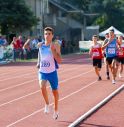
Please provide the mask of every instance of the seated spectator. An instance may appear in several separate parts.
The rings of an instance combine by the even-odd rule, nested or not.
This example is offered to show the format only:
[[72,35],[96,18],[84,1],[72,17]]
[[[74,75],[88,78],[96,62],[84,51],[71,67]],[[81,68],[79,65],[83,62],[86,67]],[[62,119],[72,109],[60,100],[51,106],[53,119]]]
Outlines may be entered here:
[[0,46],[4,46],[5,44],[5,42],[2,36],[0,36]]

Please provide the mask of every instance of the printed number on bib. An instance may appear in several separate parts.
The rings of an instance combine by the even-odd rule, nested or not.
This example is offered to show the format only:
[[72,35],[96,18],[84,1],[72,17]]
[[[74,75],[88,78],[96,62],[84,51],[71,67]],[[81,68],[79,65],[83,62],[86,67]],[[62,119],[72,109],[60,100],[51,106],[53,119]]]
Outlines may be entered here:
[[100,55],[99,52],[93,52],[93,56],[99,56]]
[[50,66],[50,62],[48,61],[42,61],[41,67],[49,67]]
[[115,54],[115,48],[109,48],[108,51],[109,54]]
[[122,56],[123,55],[123,51],[120,51],[119,54],[119,56]]

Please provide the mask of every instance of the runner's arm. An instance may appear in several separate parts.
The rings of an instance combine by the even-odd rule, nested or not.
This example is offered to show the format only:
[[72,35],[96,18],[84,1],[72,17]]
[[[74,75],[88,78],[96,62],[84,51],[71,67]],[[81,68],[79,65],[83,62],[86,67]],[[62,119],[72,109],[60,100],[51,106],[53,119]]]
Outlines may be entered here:
[[60,45],[56,44],[51,44],[51,50],[55,59],[57,62],[58,63],[60,64],[62,62],[61,55]]
[[89,55],[92,56],[92,46],[91,46],[89,51]]
[[23,49],[27,49],[29,47],[30,39],[27,39],[27,40],[23,46]]
[[104,50],[108,45],[109,44],[111,43],[111,40],[105,40],[102,46],[102,50]]
[[38,56],[37,63],[36,67],[39,68],[40,66],[40,54],[38,50]]

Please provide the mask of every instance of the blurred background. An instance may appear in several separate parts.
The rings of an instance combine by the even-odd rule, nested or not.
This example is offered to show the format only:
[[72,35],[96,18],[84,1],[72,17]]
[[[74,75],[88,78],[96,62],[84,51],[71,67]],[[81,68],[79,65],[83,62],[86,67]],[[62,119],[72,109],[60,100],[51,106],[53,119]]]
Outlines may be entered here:
[[[12,42],[14,37],[21,41],[19,43],[22,45],[17,47],[22,48],[25,42],[30,38],[30,49],[31,51],[26,58],[37,58],[37,48],[36,44],[41,41],[43,41],[43,31],[44,27],[49,26],[53,27],[55,31],[54,38],[60,40],[62,54],[66,54],[80,51],[79,42],[82,41],[86,41],[84,45],[88,45],[87,41],[91,40],[92,35],[96,34],[96,35],[112,26],[113,26],[117,29],[123,33],[124,31],[124,0],[87,0],[0,0],[0,55],[0,59],[4,59],[2,58],[6,56],[2,53],[8,51],[8,48],[4,47],[9,45],[9,53],[10,51]],[[24,51],[20,51],[22,52],[20,58],[25,59]],[[104,39],[103,35],[100,39]],[[18,58],[20,53],[17,53]],[[21,35],[21,39],[19,39],[20,37]]]

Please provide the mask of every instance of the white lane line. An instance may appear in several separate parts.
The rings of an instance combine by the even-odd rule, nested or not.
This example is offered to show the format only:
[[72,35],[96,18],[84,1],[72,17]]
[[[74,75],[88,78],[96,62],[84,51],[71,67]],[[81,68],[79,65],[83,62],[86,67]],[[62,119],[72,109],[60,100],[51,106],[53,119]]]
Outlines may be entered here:
[[122,90],[124,89],[124,84],[122,85],[108,96],[95,106],[92,108],[87,112],[81,116],[68,126],[69,127],[74,127],[79,124],[79,123],[85,119],[89,116],[99,108],[107,102],[114,96]]
[[10,77],[12,78],[7,78],[0,80],[0,82],[13,79],[24,77],[28,75],[32,75],[33,73],[37,73],[35,72],[31,73],[29,73],[16,76]]
[[[6,127],[10,127],[28,118],[42,111],[43,111],[44,108],[43,108],[41,109],[40,109],[36,111],[35,111],[32,113],[24,117],[23,117],[20,119],[6,126]],[[95,82],[92,82],[89,84],[74,92],[73,92],[70,94],[58,100],[61,101],[68,98],[73,95],[85,89],[93,84],[97,82],[98,81],[93,81]],[[54,104],[52,103],[51,103],[50,106]]]
[[[38,91],[35,91],[26,95],[20,97],[12,100],[4,103],[0,105],[0,107],[4,106],[10,103],[17,101],[21,99],[25,99],[23,98],[30,96],[39,92],[40,92],[40,90],[36,90]],[[58,82],[61,83],[62,83],[73,79],[79,77],[88,73],[92,71],[87,71],[89,72],[86,72],[78,76],[75,76],[61,81]],[[47,87],[48,88],[51,86]]]
[[30,93],[26,95],[20,97],[12,100],[4,103],[0,105],[0,107],[4,106],[13,102],[17,101],[21,99],[23,99],[27,97],[37,93],[41,91],[39,90],[36,91],[31,93]]
[[[24,69],[18,69],[18,68],[14,70],[13,69],[9,71],[8,72],[9,69],[9,67],[6,71],[5,69],[3,73],[2,71],[0,74],[0,76],[8,75],[6,74],[12,75],[10,74],[14,73],[18,71],[19,72],[21,71],[22,72],[26,70]],[[30,70],[28,73],[33,72],[31,71],[35,71],[35,69],[31,70],[33,68],[26,69],[28,68],[25,69]],[[18,73],[18,74],[19,74],[19,73]]]
[[38,79],[32,79],[34,80],[27,81],[16,85],[5,88],[0,90],[0,92],[2,92],[6,90],[10,89],[21,86],[23,85],[34,81]]
[[[26,75],[32,75],[32,73],[32,70],[30,73],[29,71],[29,73],[16,76],[17,77],[13,76],[12,78],[8,78],[0,80],[1,82],[7,80],[11,79],[18,78],[22,77]],[[74,69],[75,71],[76,68],[71,68],[69,69],[64,70],[66,71],[61,71],[64,72],[69,71]],[[59,69],[58,73],[59,72],[64,69]],[[77,70],[79,68],[81,67],[77,67]],[[37,72],[34,70],[33,70],[34,71],[35,71],[35,72],[34,72],[33,73],[35,73]],[[82,66],[84,66],[83,64]]]
[[82,73],[78,75],[74,76],[70,78],[68,78],[59,82],[59,83],[67,81],[81,76],[91,72],[95,69],[92,69],[92,70]]
[[[15,85],[10,87],[5,88],[0,90],[0,92],[2,92],[6,90],[11,89],[16,87],[21,86],[28,83],[32,82],[36,80],[39,80],[37,79],[32,79],[34,80],[27,81],[20,84]],[[78,77],[82,75],[86,74],[92,71],[93,71],[93,69],[87,72],[83,73],[82,73],[79,75],[75,76],[70,79],[72,79],[76,77]],[[61,72],[62,73],[65,71]],[[67,78],[66,80],[68,80]]]

